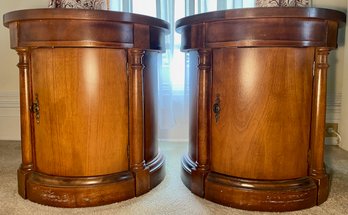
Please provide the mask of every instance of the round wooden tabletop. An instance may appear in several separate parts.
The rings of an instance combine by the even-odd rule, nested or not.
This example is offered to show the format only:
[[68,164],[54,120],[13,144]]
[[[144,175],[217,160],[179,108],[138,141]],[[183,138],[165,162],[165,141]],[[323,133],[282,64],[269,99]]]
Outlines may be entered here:
[[102,21],[121,22],[134,23],[148,25],[165,29],[169,30],[169,23],[160,19],[148,16],[137,14],[132,13],[111,11],[99,10],[72,9],[64,9],[56,8],[52,9],[48,8],[46,9],[34,9],[20,10],[11,12],[4,14],[3,19],[4,25],[8,28],[9,23],[17,21],[26,20],[56,19],[73,20],[87,20]]
[[183,18],[176,22],[176,31],[182,35],[181,50],[189,50],[203,48],[240,47],[260,47],[271,46],[294,47],[329,47],[333,49],[337,47],[337,29],[345,23],[346,15],[342,12],[328,9],[316,8],[254,8],[236,9],[212,12],[195,15]]
[[276,8],[272,7],[272,8],[261,7],[259,8],[250,8],[236,9],[217,11],[199,14],[191,16],[186,17],[181,19],[176,22],[176,28],[179,32],[181,26],[196,24],[205,22],[213,22],[221,20],[239,19],[258,18],[296,18],[304,18],[321,19],[339,21],[337,22],[344,23],[346,20],[346,15],[342,12],[334,10],[321,8],[295,7],[290,8],[282,7]]

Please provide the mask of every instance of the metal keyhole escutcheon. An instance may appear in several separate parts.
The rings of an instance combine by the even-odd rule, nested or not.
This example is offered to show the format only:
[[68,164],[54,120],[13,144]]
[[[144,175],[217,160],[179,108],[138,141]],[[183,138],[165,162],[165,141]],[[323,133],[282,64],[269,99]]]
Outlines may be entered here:
[[41,123],[40,122],[40,107],[39,103],[38,94],[35,94],[35,101],[33,103],[32,107],[32,111],[35,115],[35,119],[37,124]]
[[220,113],[221,109],[220,104],[220,95],[218,94],[217,93],[216,97],[213,107],[213,111],[215,114],[215,119],[216,123],[217,123],[220,117]]

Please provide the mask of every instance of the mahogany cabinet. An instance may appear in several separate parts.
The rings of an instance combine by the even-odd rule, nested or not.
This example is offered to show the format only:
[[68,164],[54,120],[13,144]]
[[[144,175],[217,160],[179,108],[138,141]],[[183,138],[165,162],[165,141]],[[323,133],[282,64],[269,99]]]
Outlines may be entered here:
[[108,11],[64,9],[35,9],[10,12],[4,15],[4,25],[10,29],[11,45],[19,54],[20,98],[22,155],[22,163],[18,171],[18,189],[21,196],[35,202],[47,205],[62,207],[83,207],[107,204],[131,198],[147,192],[161,182],[164,177],[164,158],[158,150],[156,128],[156,100],[158,80],[157,73],[160,53],[165,49],[164,40],[169,28],[168,23],[158,19],[140,15]]
[[182,36],[181,49],[189,54],[190,112],[189,146],[188,154],[183,157],[181,178],[184,183],[194,194],[224,205],[248,210],[271,211],[287,211],[307,208],[323,203],[328,197],[329,183],[323,159],[324,151],[324,134],[326,103],[326,87],[329,51],[337,47],[337,34],[339,26],[346,20],[345,14],[334,10],[311,8],[250,8],[213,12],[187,17],[177,21],[176,29]]

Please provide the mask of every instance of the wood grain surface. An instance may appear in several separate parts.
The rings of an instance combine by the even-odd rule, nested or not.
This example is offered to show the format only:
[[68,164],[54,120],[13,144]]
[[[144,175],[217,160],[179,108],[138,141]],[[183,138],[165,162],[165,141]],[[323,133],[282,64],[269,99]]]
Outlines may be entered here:
[[108,204],[141,195],[149,191],[163,180],[165,175],[164,163],[165,159],[158,149],[156,127],[156,101],[158,65],[158,55],[165,50],[165,36],[169,31],[169,24],[162,20],[151,17],[129,13],[95,10],[31,9],[10,12],[4,15],[4,25],[10,29],[10,46],[17,51],[19,58],[22,148],[22,163],[18,171],[18,192],[22,197],[41,204],[60,207],[84,207]]
[[[272,211],[287,211],[298,210],[318,205],[326,201],[329,191],[329,181],[324,162],[324,136],[326,101],[327,62],[329,51],[337,47],[337,29],[344,24],[347,15],[338,11],[316,8],[248,8],[211,12],[182,18],[176,22],[176,31],[181,34],[181,50],[189,53],[190,113],[190,138],[188,152],[182,159],[181,180],[194,194],[223,205],[249,210]],[[212,53],[207,56],[207,50]]]
[[[125,51],[116,49],[60,48],[52,49],[45,48],[32,50],[32,70],[36,72],[32,73],[33,83],[33,94],[38,96],[40,104],[40,123],[35,123],[35,143],[36,165],[37,171],[51,175],[64,176],[83,176],[109,174],[116,172],[126,171],[128,167],[127,149],[128,139],[128,89],[126,69]],[[112,59],[119,59],[118,62]]]
[[270,180],[292,179],[306,176],[308,171],[307,155],[309,146],[310,134],[312,85],[314,49],[274,48],[252,48],[246,49],[231,48],[214,50],[213,97],[220,94],[221,106],[220,119],[212,124],[212,140],[211,147],[212,159],[211,170],[227,175],[244,178]]

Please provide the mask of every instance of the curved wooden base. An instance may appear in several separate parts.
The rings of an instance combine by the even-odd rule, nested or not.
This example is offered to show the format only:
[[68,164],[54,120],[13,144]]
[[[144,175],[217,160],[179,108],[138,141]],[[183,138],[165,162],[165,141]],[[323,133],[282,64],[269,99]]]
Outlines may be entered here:
[[[50,206],[72,208],[98,206],[126,200],[136,196],[136,178],[131,171],[122,172],[109,175],[88,177],[62,177],[52,176],[32,171],[27,171],[20,168],[18,171],[18,191],[21,196],[37,203]],[[156,158],[146,164],[148,175],[143,177],[149,178],[149,185],[146,193],[155,187],[164,179],[165,173],[164,163],[165,159],[160,153]]]
[[202,171],[200,167],[187,156],[184,156],[182,162],[182,168],[181,178],[186,187],[188,187],[191,191],[193,193],[201,197],[204,197],[204,195],[205,179],[208,172],[206,171]]
[[165,177],[165,168],[164,163],[165,165],[165,160],[164,156],[160,153],[159,152],[156,158],[155,158],[151,161],[147,163],[147,167],[149,168],[150,178],[150,189],[154,188],[156,186],[161,182],[162,182]]
[[209,173],[206,179],[205,194],[206,199],[228,206],[247,210],[268,211],[290,211],[303,209],[312,207],[316,205],[317,197],[317,189],[315,184],[311,178],[307,177],[293,180],[275,181],[269,181],[249,180],[225,176],[217,173]]
[[135,196],[134,179],[131,172],[124,172],[110,175],[93,177],[59,177],[46,175],[35,172],[32,172],[27,180],[26,185],[27,198],[31,201],[46,205],[60,207],[85,207],[103,205],[131,198]]
[[[240,209],[262,211],[293,211],[312,207],[322,202],[317,201],[318,197],[318,190],[328,189],[328,186],[319,187],[315,180],[310,177],[301,178],[289,180],[277,180],[273,181],[269,180],[251,180],[232,177],[213,172],[209,172],[200,185],[202,195],[205,199],[224,205]],[[182,172],[181,177],[184,184],[194,193],[192,188],[196,186],[195,176],[197,166],[188,156],[184,156],[182,163]]]

